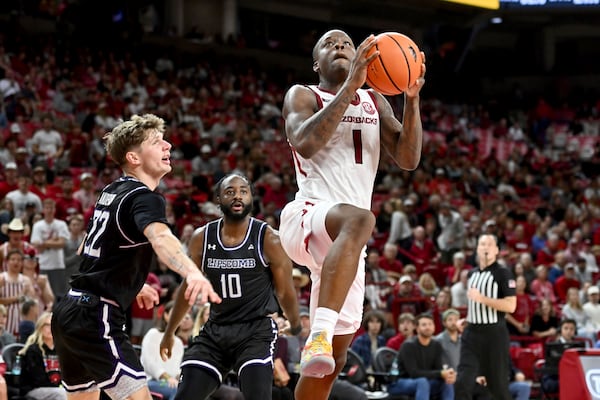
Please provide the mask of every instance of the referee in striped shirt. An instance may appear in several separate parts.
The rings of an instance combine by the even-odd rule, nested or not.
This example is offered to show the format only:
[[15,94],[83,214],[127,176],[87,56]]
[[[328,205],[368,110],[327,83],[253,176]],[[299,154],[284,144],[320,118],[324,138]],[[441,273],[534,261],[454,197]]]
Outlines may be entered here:
[[477,248],[477,256],[479,267],[470,271],[468,277],[468,296],[467,325],[461,336],[461,349],[457,380],[455,384],[455,400],[471,400],[476,377],[482,375],[486,377],[488,390],[495,400],[513,400],[508,389],[510,372],[508,360],[509,348],[509,335],[505,320],[505,313],[512,313],[516,308],[515,280],[510,270],[499,265],[496,260],[499,252],[497,239],[494,235],[484,234],[479,237]]

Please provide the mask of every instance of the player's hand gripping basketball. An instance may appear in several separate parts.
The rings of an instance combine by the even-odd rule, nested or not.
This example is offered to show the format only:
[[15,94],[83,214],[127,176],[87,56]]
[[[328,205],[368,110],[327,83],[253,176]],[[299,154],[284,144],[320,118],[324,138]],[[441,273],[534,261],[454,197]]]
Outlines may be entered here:
[[412,86],[411,86],[406,90],[405,95],[409,97],[414,97],[418,95],[425,82],[425,78],[424,78],[426,70],[425,60],[425,56],[424,52],[421,51],[421,55],[423,62],[421,66],[421,73],[419,77]]
[[188,274],[186,280],[187,287],[185,293],[185,297],[192,306],[197,300],[201,305],[209,301],[213,303],[220,303],[221,299],[217,293],[214,290],[208,279],[198,270]]
[[377,43],[374,35],[370,35],[357,47],[355,55],[352,60],[348,76],[346,81],[351,84],[354,89],[356,90],[360,88],[365,84],[367,75],[367,67],[375,57],[379,55],[379,51],[375,51],[369,55],[368,54],[371,48]]

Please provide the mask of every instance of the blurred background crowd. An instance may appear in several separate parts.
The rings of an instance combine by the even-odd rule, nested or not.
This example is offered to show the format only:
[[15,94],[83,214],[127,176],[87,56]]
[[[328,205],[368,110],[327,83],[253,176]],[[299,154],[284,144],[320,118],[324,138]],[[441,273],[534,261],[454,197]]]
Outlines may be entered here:
[[[67,291],[67,277],[78,268],[75,253],[89,220],[98,191],[120,173],[103,148],[102,136],[121,120],[140,113],[154,113],[167,121],[173,169],[158,189],[167,197],[169,223],[184,245],[196,227],[220,215],[212,201],[212,184],[234,169],[248,176],[256,186],[254,214],[277,228],[280,209],[295,195],[293,163],[282,126],[281,107],[286,88],[310,74],[310,52],[315,39],[332,21],[309,21],[297,29],[289,18],[250,8],[247,2],[224,1],[219,7],[222,32],[208,32],[202,24],[170,24],[162,6],[185,20],[185,7],[197,12],[198,21],[205,22],[219,2],[177,2],[169,7],[159,1],[107,2],[99,9],[77,1],[19,1],[2,3],[0,31],[0,225],[0,260],[5,273],[11,273],[11,250],[20,250],[23,259],[13,262],[19,269],[29,264],[41,310],[47,309]],[[595,343],[600,327],[599,283],[600,241],[600,99],[596,79],[568,78],[579,68],[594,73],[583,57],[567,66],[560,45],[552,68],[546,59],[532,62],[543,70],[530,87],[514,70],[517,54],[507,54],[496,68],[483,72],[468,50],[474,39],[455,27],[449,41],[432,46],[431,30],[409,32],[423,41],[428,61],[428,74],[420,105],[425,136],[421,166],[413,172],[402,171],[383,158],[371,207],[378,221],[368,248],[366,308],[382,311],[389,338],[396,334],[401,314],[431,311],[436,318],[436,332],[443,330],[441,314],[451,306],[464,314],[466,303],[466,271],[473,267],[476,238],[485,232],[497,234],[501,249],[500,260],[517,278],[518,308],[507,320],[514,341],[521,344],[555,334],[565,306],[569,317],[578,320],[578,333]],[[177,276],[159,267],[151,276],[165,306],[178,283]],[[132,309],[132,320],[146,320],[132,336],[138,343],[160,315]],[[309,279],[306,268],[296,266],[295,276],[301,306],[308,306]],[[534,316],[549,312],[558,318],[553,330],[534,330]],[[346,16],[342,25],[358,41],[378,27],[352,26]],[[16,307],[9,318],[8,329],[17,336],[21,312]],[[438,8],[438,13],[462,13],[463,20],[474,18],[471,10]],[[409,15],[390,30],[412,29]],[[402,109],[403,97],[389,98],[399,116]],[[243,23],[231,27],[231,12]],[[415,19],[428,17],[415,6]],[[531,64],[524,63],[523,70],[532,76]],[[580,45],[578,56],[586,56],[586,48]],[[549,310],[544,310],[543,300],[550,300]],[[56,238],[54,246],[40,244]],[[489,46],[475,54],[485,55]]]

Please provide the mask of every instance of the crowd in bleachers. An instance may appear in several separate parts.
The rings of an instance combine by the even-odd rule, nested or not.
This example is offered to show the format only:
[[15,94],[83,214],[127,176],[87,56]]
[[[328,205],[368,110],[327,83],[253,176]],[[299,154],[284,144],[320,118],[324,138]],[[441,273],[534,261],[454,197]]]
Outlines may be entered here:
[[[526,110],[490,104],[456,104],[433,98],[423,98],[422,113],[425,136],[421,166],[414,172],[401,171],[384,159],[376,185],[372,208],[378,222],[368,249],[366,309],[379,309],[386,317],[387,331],[393,336],[400,314],[430,312],[435,316],[436,334],[442,330],[441,314],[451,306],[463,312],[466,304],[465,271],[476,265],[473,253],[478,235],[484,232],[497,234],[501,248],[500,262],[517,275],[518,307],[507,322],[515,343],[524,345],[557,333],[558,325],[541,330],[535,321],[549,312],[577,320],[579,334],[595,342],[600,326],[600,307],[597,294],[600,256],[600,101],[593,103],[552,104],[542,98]],[[220,215],[212,201],[212,184],[229,171],[241,171],[255,183],[257,193],[254,213],[277,228],[279,211],[295,194],[292,159],[283,131],[280,108],[287,83],[268,80],[267,73],[244,61],[232,66],[200,58],[186,64],[174,57],[142,58],[100,50],[80,48],[64,60],[57,60],[51,40],[40,46],[13,46],[7,41],[0,43],[0,92],[3,101],[0,116],[0,215],[3,271],[11,249],[19,249],[27,262],[37,262],[41,277],[47,274],[52,296],[40,294],[39,301],[47,309],[66,292],[67,276],[77,269],[75,251],[89,218],[97,191],[120,174],[117,168],[107,156],[101,138],[120,120],[139,113],[154,113],[167,120],[173,171],[158,188],[168,200],[168,217],[174,231],[185,244],[192,229]],[[46,249],[36,238],[46,225],[57,225],[55,235],[65,246],[50,259],[40,254]],[[164,306],[178,282],[175,275],[160,269],[155,272]],[[308,286],[303,285],[298,294],[306,306]],[[552,301],[552,311],[544,310],[543,301]]]

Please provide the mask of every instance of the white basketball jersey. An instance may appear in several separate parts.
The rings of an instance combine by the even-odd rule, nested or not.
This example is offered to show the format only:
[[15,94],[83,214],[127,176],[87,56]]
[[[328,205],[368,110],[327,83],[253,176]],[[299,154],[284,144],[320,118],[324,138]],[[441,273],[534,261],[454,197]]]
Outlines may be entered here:
[[[310,159],[305,159],[292,148],[295,164],[296,176],[299,189],[295,199],[312,199],[334,201],[338,203],[346,203],[367,209],[371,208],[372,192],[380,157],[380,125],[379,116],[374,99],[366,90],[358,89],[356,97],[348,107],[343,116],[335,132],[327,144]],[[324,91],[312,85],[308,86],[316,95],[320,108],[325,108],[334,97],[333,93]]]

